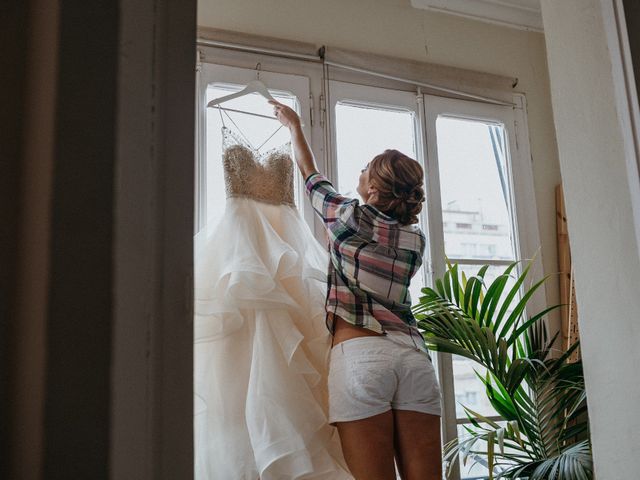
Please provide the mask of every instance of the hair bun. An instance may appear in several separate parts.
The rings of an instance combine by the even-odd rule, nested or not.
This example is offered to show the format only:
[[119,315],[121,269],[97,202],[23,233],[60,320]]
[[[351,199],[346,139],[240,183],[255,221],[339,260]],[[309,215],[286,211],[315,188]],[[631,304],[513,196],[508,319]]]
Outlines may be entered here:
[[395,197],[404,201],[408,201],[410,198],[411,192],[407,191],[402,191],[398,193],[393,192]]
[[370,161],[369,167],[369,183],[376,188],[378,192],[377,200],[374,206],[386,214],[396,219],[402,224],[413,224],[418,222],[418,215],[422,209],[422,204],[425,200],[424,191],[422,185],[424,176],[422,167],[418,162],[396,150],[387,150]]

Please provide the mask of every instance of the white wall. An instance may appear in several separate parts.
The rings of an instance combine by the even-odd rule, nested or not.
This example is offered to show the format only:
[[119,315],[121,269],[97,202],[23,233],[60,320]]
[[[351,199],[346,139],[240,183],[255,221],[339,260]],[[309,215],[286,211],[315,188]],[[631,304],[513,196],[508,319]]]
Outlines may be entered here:
[[640,431],[638,367],[640,363],[640,294],[640,260],[632,207],[634,190],[638,188],[638,174],[632,171],[635,160],[624,147],[632,140],[625,122],[625,103],[620,101],[620,65],[616,63],[617,38],[607,38],[614,26],[610,0],[543,0],[543,17],[547,40],[553,104],[573,257],[575,261],[576,291],[580,312],[580,324],[596,473],[598,480],[632,479],[640,477]]
[[[534,179],[545,273],[557,273],[555,197],[554,186],[561,182],[550,99],[544,38],[542,34],[511,29],[448,15],[411,8],[409,0],[272,0],[248,1],[225,0],[198,0],[198,26],[219,28],[351,49],[517,77],[519,81],[516,90],[526,93],[529,112],[529,125]],[[553,276],[547,284],[547,298],[550,303],[559,303],[557,278]],[[558,318],[553,317],[553,324],[559,329]]]

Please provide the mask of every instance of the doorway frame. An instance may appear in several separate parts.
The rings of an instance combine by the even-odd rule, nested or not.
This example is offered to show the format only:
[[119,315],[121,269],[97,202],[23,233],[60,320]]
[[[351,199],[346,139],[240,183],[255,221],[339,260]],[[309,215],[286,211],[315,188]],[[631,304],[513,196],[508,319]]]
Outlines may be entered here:
[[118,52],[115,179],[113,198],[114,203],[113,316],[112,324],[109,479],[193,479],[193,269],[195,94],[197,3],[193,0],[120,0],[120,40],[114,47]]
[[195,90],[194,77],[197,3],[192,0],[166,0],[162,2],[121,0],[121,40],[117,48],[120,60],[118,73],[119,95],[117,172],[114,199],[116,203],[115,231],[114,292],[115,313],[112,352],[112,413],[110,478],[190,478],[193,472],[191,362],[192,267],[191,260],[193,217],[183,212],[193,212],[193,161],[194,137],[193,102],[183,100]]

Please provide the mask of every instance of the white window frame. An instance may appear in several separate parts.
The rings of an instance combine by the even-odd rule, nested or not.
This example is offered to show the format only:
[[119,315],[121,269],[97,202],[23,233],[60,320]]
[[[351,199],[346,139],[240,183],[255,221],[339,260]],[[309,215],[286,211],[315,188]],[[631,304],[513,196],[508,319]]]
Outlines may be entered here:
[[[320,169],[330,180],[337,182],[337,165],[335,107],[337,102],[349,100],[382,108],[414,111],[416,116],[415,129],[416,159],[422,163],[426,173],[427,208],[421,213],[421,223],[428,233],[429,248],[424,261],[425,285],[433,285],[433,279],[442,277],[445,271],[445,263],[441,254],[444,250],[444,238],[437,157],[437,143],[435,122],[439,114],[500,124],[504,127],[508,146],[508,173],[513,203],[512,215],[515,228],[516,258],[526,259],[535,258],[533,274],[542,274],[542,258],[539,252],[540,240],[529,145],[525,95],[513,94],[514,107],[429,95],[377,86],[370,76],[365,75],[361,84],[326,79],[326,72],[320,64],[245,52],[232,51],[204,46],[200,51],[201,62],[241,68],[254,73],[257,62],[261,64],[261,76],[271,88],[270,74],[302,75],[309,79],[309,97],[303,109],[303,121],[307,125],[306,133]],[[450,354],[437,354],[436,361],[443,397],[442,435],[444,444],[457,436],[457,424],[452,364]],[[307,200],[303,217],[313,227],[317,239],[323,239],[323,229],[314,218]],[[546,306],[546,295],[543,288],[529,302],[537,312]],[[467,263],[504,265],[503,261],[477,260],[468,259]],[[205,91],[207,80],[200,78],[200,95]],[[451,478],[456,480],[461,477],[456,467]],[[203,100],[198,102],[201,121]],[[198,143],[201,149],[204,137],[200,128],[201,139]],[[198,173],[203,171],[200,162],[197,167]],[[200,158],[207,159],[199,148]]]
[[[336,115],[335,110],[338,103],[343,103],[395,111],[410,112],[414,113],[414,146],[416,159],[426,171],[425,142],[423,123],[423,110],[422,106],[423,96],[414,92],[396,90],[385,88],[350,83],[342,81],[330,80],[328,84],[328,108],[330,131],[330,150],[331,156],[329,163],[328,178],[337,186],[339,181],[338,174]],[[422,277],[422,283],[426,286],[432,284],[429,251],[423,260]],[[421,226],[425,231],[429,231],[427,209],[423,208],[419,216]],[[434,361],[437,367],[438,358],[436,354]],[[416,298],[412,298],[413,303],[418,300]]]
[[[326,174],[331,181],[337,184],[338,180],[337,168],[337,146],[336,115],[335,110],[338,103],[352,103],[357,105],[405,112],[408,111],[413,113],[417,120],[421,114],[419,104],[415,93],[357,84],[334,80],[329,81],[328,97],[330,134],[331,158],[328,164],[329,168]],[[420,148],[423,143],[422,132],[417,123],[414,133],[416,153],[422,159]]]
[[[230,50],[215,47],[201,46],[198,50],[198,97],[196,113],[198,120],[197,124],[196,191],[196,205],[205,200],[198,191],[203,191],[203,184],[206,178],[206,154],[205,149],[206,139],[204,130],[206,117],[204,101],[207,84],[214,82],[237,83],[241,75],[255,79],[259,68],[261,78],[268,87],[292,92],[297,96],[300,103],[303,129],[321,171],[327,171],[327,160],[324,131],[325,117],[322,107],[324,87],[323,70],[321,63],[277,57],[270,55]],[[301,194],[303,219],[310,225],[314,225],[314,213],[304,193],[304,187],[300,178],[296,175],[296,186]],[[292,87],[292,79],[297,78],[309,83],[305,94],[302,87]],[[196,215],[196,230],[204,225],[200,208]],[[221,72],[221,75],[205,75],[206,71]],[[313,232],[318,236],[319,231],[316,227]],[[244,72],[239,75],[233,72]]]
[[[430,229],[429,255],[432,260],[433,278],[442,278],[446,270],[446,263],[441,253],[445,251],[438,157],[436,120],[441,116],[480,121],[499,125],[504,128],[507,146],[507,176],[512,203],[511,220],[514,231],[515,259],[535,259],[532,274],[543,271],[541,254],[537,254],[540,244],[529,144],[527,133],[524,95],[514,95],[515,107],[495,105],[456,99],[425,95],[424,107],[425,133],[427,148],[427,198]],[[457,437],[457,425],[467,422],[457,418],[452,358],[451,354],[438,354],[437,365],[443,398],[443,442],[447,443]],[[546,293],[540,288],[528,303],[534,311],[542,310],[546,305]],[[457,258],[451,258],[453,262],[480,265],[487,264],[505,266],[511,262]],[[460,478],[459,464],[455,466],[451,478],[455,480]],[[489,417],[497,420],[501,417]]]
[[[310,139],[311,135],[310,90],[308,77],[288,73],[284,74],[247,68],[208,63],[201,66],[198,84],[198,140],[196,164],[197,179],[195,223],[196,231],[203,227],[207,218],[207,196],[206,173],[207,169],[206,132],[206,92],[209,85],[239,85],[246,84],[255,79],[259,73],[261,80],[273,91],[291,93],[296,97],[299,103],[301,118],[305,135]],[[301,212],[306,220],[310,221],[313,215],[309,202],[303,201]],[[304,200],[303,182],[296,176],[295,186],[299,199]]]

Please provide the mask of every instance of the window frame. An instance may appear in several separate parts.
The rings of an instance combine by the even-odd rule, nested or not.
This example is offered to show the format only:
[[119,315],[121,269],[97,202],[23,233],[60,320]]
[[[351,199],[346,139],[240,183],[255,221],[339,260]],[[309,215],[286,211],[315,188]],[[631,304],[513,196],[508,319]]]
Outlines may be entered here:
[[[196,171],[195,216],[195,228],[196,232],[207,224],[207,158],[206,119],[207,112],[206,101],[207,88],[211,85],[218,85],[222,86],[244,84],[255,79],[258,75],[272,90],[281,91],[293,94],[297,99],[299,104],[303,130],[307,138],[311,138],[310,87],[310,80],[303,75],[258,70],[244,67],[208,63],[201,66],[199,70],[198,93],[198,114]],[[304,201],[304,186],[298,176],[295,176],[295,186],[298,196],[303,202],[300,209],[301,213],[307,222],[311,221],[313,213],[308,202]]]
[[[524,95],[513,95],[517,107],[501,106],[472,101],[425,95],[424,110],[427,151],[427,196],[430,231],[430,258],[435,259],[432,264],[433,278],[442,278],[446,270],[446,262],[441,252],[445,252],[439,165],[438,161],[436,121],[441,116],[479,121],[497,124],[504,128],[508,148],[507,157],[507,176],[512,207],[509,213],[514,227],[515,259],[535,259],[532,270],[542,272],[542,258],[537,253],[540,241],[529,149],[529,140],[525,129],[519,128],[519,122],[526,122]],[[452,355],[448,354],[438,354],[438,373],[441,384],[443,407],[442,428],[444,444],[458,437],[457,425],[469,423],[466,419],[457,419]],[[462,264],[507,266],[512,260],[483,260],[459,257],[449,259]],[[546,304],[546,295],[543,289],[539,289],[529,303],[535,311],[542,310]],[[457,479],[461,477],[458,463],[451,478]],[[500,416],[491,416],[491,420],[501,420]]]
[[[327,91],[328,114],[330,127],[329,136],[330,142],[329,177],[337,188],[339,179],[337,174],[338,164],[336,117],[336,106],[340,103],[403,112],[410,112],[414,115],[413,128],[414,147],[416,159],[426,172],[425,146],[426,138],[424,137],[423,120],[424,113],[422,107],[423,95],[415,92],[352,83],[339,80],[329,80]],[[427,286],[432,284],[429,252],[425,251],[422,268],[415,275],[422,275],[422,284]],[[427,234],[427,243],[429,240],[429,230],[427,209],[423,208],[419,215],[420,225]],[[437,369],[438,356],[433,356],[434,365]],[[416,303],[417,299],[412,297],[412,302]]]
[[421,162],[422,153],[419,149],[424,142],[422,138],[423,133],[419,127],[417,120],[421,116],[419,105],[415,93],[373,86],[356,84],[335,80],[328,80],[328,111],[330,130],[328,134],[330,147],[330,159],[328,163],[327,177],[337,186],[338,178],[336,107],[338,103],[354,104],[355,105],[404,112],[411,112],[415,115],[414,128],[415,151]]
[[[516,258],[525,259],[535,258],[533,271],[542,274],[542,259],[539,253],[540,239],[529,144],[525,95],[518,93],[513,95],[514,107],[426,94],[379,85],[368,75],[362,73],[362,81],[357,83],[329,79],[328,71],[321,64],[247,52],[229,51],[213,47],[201,47],[200,62],[254,70],[259,62],[263,73],[268,72],[279,74],[303,75],[309,78],[308,127],[306,133],[320,170],[332,181],[337,181],[337,166],[335,106],[338,101],[347,99],[359,103],[391,109],[415,111],[414,131],[416,158],[424,165],[427,206],[421,214],[421,222],[426,231],[429,245],[424,260],[424,284],[432,286],[434,278],[440,278],[445,272],[444,251],[444,235],[440,192],[435,121],[440,114],[497,123],[504,127],[508,148],[508,179],[513,203],[512,214],[515,227]],[[454,382],[451,356],[447,354],[435,354],[435,362],[443,397],[442,438],[443,444],[457,437],[457,425],[466,421],[456,417]],[[311,220],[313,215],[306,199],[304,218],[311,225],[317,239],[323,242],[324,230],[317,220]],[[530,302],[533,309],[540,310],[546,306],[546,293],[540,288]],[[455,258],[459,263],[502,265],[510,261]],[[206,140],[200,128],[197,148]],[[455,468],[451,478],[456,480],[460,478],[459,468]],[[197,112],[202,115],[203,101],[199,100]],[[372,91],[377,94],[376,100],[372,100]]]
[[[205,120],[205,106],[201,96],[205,94],[207,81],[202,72],[209,69],[209,65],[215,65],[230,72],[235,68],[250,71],[255,78],[259,69],[261,79],[269,85],[269,78],[287,75],[298,77],[305,77],[308,81],[308,99],[299,98],[304,131],[320,170],[327,171],[327,160],[324,130],[326,121],[322,105],[325,91],[323,67],[320,62],[279,57],[273,55],[233,50],[211,46],[199,46],[197,71],[198,97],[196,104],[197,125],[196,172],[196,199],[198,199],[197,189],[201,187],[202,167],[206,161],[205,148],[200,147],[206,143]],[[303,203],[302,208],[302,216],[309,225],[315,225],[312,229],[317,238],[320,233],[321,226],[314,222],[314,213],[304,193],[304,186],[300,179],[300,190]],[[227,83],[233,83],[231,76],[226,76]],[[200,216],[196,215],[196,223]]]

